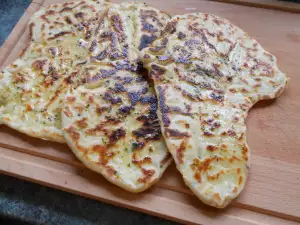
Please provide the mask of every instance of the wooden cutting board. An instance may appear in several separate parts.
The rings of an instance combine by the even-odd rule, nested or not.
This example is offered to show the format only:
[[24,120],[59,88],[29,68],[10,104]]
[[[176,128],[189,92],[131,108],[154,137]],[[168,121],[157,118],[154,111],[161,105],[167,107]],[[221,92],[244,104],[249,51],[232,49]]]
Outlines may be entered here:
[[[120,206],[185,223],[200,224],[295,224],[300,221],[300,115],[300,62],[300,14],[201,0],[151,0],[150,4],[171,14],[179,14],[195,12],[209,12],[226,18],[242,28],[261,43],[264,47],[278,58],[280,68],[291,78],[288,87],[281,97],[276,100],[260,102],[251,111],[247,120],[248,130],[247,134],[252,156],[250,173],[246,188],[237,200],[224,210],[218,210],[204,205],[185,187],[179,174],[173,165],[169,168],[159,183],[149,190],[140,194],[131,194],[109,183],[99,175],[85,168],[74,156],[66,145],[43,141],[26,136],[4,126],[0,126],[0,172],[41,184]],[[31,15],[41,7],[54,3],[61,2],[63,0],[34,0],[29,7],[0,50],[0,67],[7,65],[17,58],[21,50],[25,47],[28,40],[28,32],[26,25]]]

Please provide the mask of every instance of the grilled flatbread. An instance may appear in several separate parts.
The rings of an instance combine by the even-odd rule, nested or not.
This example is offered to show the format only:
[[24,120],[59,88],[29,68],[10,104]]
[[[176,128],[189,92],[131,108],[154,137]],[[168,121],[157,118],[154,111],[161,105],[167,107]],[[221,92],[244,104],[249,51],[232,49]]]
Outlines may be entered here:
[[245,122],[248,111],[258,100],[275,98],[281,94],[287,82],[287,77],[278,69],[275,57],[263,49],[261,45],[243,31],[226,20],[210,14],[197,13],[173,17],[166,26],[162,37],[153,43],[151,47],[143,50],[142,57],[145,65],[149,70],[150,77],[154,80],[155,88],[159,101],[159,116],[162,131],[167,145],[186,184],[200,200],[209,205],[220,208],[224,207],[241,192],[246,182],[250,152],[246,140],[246,127]]
[[[62,116],[62,125],[67,143],[78,158],[89,168],[103,175],[106,179],[124,189],[133,192],[140,192],[148,188],[159,179],[172,160],[163,140],[157,115],[157,100],[153,89],[141,74],[138,56],[138,51],[149,45],[160,34],[160,30],[165,24],[168,17],[155,9],[144,4],[124,3],[111,7],[102,21],[90,47],[91,56],[90,60],[84,67],[84,73],[87,78],[87,83],[68,93],[65,98]],[[145,36],[150,37],[145,43]]]
[[160,125],[156,114],[157,106],[157,100],[153,90],[144,78],[134,72],[123,70],[118,70],[113,67],[107,67],[91,65],[86,67],[89,73],[98,73],[100,70],[103,76],[101,80],[102,84],[95,88],[89,89],[82,86],[72,91],[66,95],[62,116],[62,120],[66,141],[77,157],[89,168],[101,174],[109,181],[131,192],[139,192],[148,188],[159,179],[171,161],[171,157],[166,147],[160,131]]
[[[0,74],[0,121],[7,125],[28,135],[48,140],[60,142],[65,142],[61,128],[61,110],[63,97],[71,85],[74,88],[86,81],[81,75],[80,71],[89,58],[89,52],[87,44],[92,37],[86,34],[95,33],[90,30],[96,28],[95,23],[100,23],[101,18],[107,11],[108,2],[102,1],[82,1],[77,2],[53,5],[42,9],[33,15],[29,24],[30,34],[30,41],[27,47],[22,53],[19,59],[4,69]],[[72,20],[74,25],[70,25],[68,19],[71,15],[79,21]],[[83,17],[84,21],[80,21]]]
[[109,8],[105,18],[103,19],[98,28],[95,36],[89,48],[92,62],[105,63],[116,66],[120,68],[126,68],[133,71],[137,70],[140,66],[139,53],[142,49],[148,46],[157,38],[159,37],[164,26],[169,18],[167,14],[161,12],[156,9],[145,4],[129,2],[116,5],[116,4]]

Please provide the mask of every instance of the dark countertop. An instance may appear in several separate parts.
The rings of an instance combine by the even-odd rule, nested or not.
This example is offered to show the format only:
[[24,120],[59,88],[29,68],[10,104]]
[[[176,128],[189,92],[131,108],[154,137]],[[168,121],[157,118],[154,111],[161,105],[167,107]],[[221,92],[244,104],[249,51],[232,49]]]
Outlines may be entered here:
[[[137,224],[145,225],[149,224],[175,225],[176,223],[171,222],[144,214],[117,207],[71,194],[17,179],[4,175],[0,175],[0,224],[57,224],[61,225],[66,224],[79,225],[86,224],[125,225]],[[32,0],[0,0],[0,46],[5,40]]]

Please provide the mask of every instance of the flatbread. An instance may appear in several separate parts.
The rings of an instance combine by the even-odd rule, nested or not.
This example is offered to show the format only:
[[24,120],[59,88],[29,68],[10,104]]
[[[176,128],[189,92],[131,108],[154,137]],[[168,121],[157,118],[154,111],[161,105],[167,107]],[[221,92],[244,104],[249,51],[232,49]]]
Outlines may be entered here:
[[91,56],[91,61],[105,64],[113,65],[119,68],[126,68],[132,71],[140,69],[141,65],[139,58],[139,54],[142,49],[148,46],[157,38],[159,37],[164,26],[169,18],[167,14],[145,4],[130,2],[126,2],[121,4],[116,4],[110,7],[105,17],[100,24],[89,48]]
[[84,73],[87,78],[86,84],[72,90],[65,96],[62,118],[62,124],[66,141],[76,156],[81,161],[89,168],[103,175],[107,180],[124,189],[133,192],[140,192],[148,188],[158,180],[172,160],[162,137],[157,116],[157,100],[153,89],[141,74],[140,62],[138,58],[139,50],[149,45],[154,39],[145,43],[143,36],[159,37],[161,28],[165,25],[168,17],[157,10],[144,4],[134,3],[124,3],[119,5],[115,5],[110,8],[100,25],[90,47],[91,57],[89,62],[84,65]]
[[149,69],[149,76],[154,80],[155,88],[159,101],[159,116],[162,131],[167,145],[185,182],[199,199],[205,203],[215,207],[222,208],[229,204],[243,189],[246,181],[249,164],[250,151],[246,141],[246,128],[245,121],[249,110],[258,100],[275,98],[281,94],[287,82],[287,77],[278,69],[275,57],[263,49],[261,45],[240,29],[223,18],[204,13],[196,13],[186,15],[174,16],[165,27],[163,36],[142,52],[144,66]]
[[[19,59],[4,69],[0,74],[0,121],[5,124],[19,131],[27,134],[31,136],[53,141],[64,142],[64,138],[61,128],[61,115],[62,101],[66,92],[71,86],[74,88],[85,82],[85,78],[80,72],[84,65],[89,60],[89,53],[88,46],[84,43],[88,43],[92,37],[86,34],[93,33],[97,23],[99,24],[102,17],[107,11],[107,6],[110,4],[105,1],[83,1],[52,5],[42,9],[33,15],[29,24],[30,36],[30,40],[28,46],[22,53]],[[79,21],[73,21],[71,26],[68,22],[67,16],[71,17],[72,14]]]
[[156,114],[157,106],[157,100],[153,88],[149,87],[148,82],[142,77],[136,73],[129,71],[99,66],[92,65],[85,68],[91,73],[95,73],[100,70],[104,74],[110,74],[110,76],[102,79],[103,84],[96,88],[89,89],[82,86],[72,91],[66,95],[62,117],[62,124],[64,129],[66,141],[77,157],[81,161],[89,168],[101,174],[109,181],[131,192],[140,192],[148,188],[160,178],[172,159],[166,147],[161,134],[159,122]]

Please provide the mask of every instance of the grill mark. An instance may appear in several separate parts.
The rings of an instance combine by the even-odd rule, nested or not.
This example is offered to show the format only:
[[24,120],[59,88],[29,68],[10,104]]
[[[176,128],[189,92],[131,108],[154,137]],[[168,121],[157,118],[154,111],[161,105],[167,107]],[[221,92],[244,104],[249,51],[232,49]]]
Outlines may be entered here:
[[139,138],[144,138],[146,140],[159,140],[160,138],[160,129],[159,129],[155,127],[143,127],[136,130],[132,131],[133,135]]
[[220,177],[221,176],[225,174],[225,172],[226,171],[222,170],[221,171],[212,175],[208,175],[207,178],[210,182],[211,181],[218,180]]
[[66,116],[68,117],[72,117],[73,115],[69,107],[67,105],[64,111],[63,111]]
[[122,81],[123,86],[125,84],[131,83],[133,81],[133,77],[124,77],[116,76],[115,78],[118,80]]
[[82,12],[77,12],[79,13],[75,13],[74,17],[75,15],[75,18],[79,18],[83,19],[84,17],[84,13]]
[[100,131],[104,133],[106,136],[108,132],[107,129],[104,128],[103,124],[99,124],[97,125],[95,126],[97,127],[88,129],[85,131],[86,136],[87,135],[93,135],[97,134],[98,131]]
[[76,97],[74,96],[69,96],[65,99],[70,103],[72,103],[76,101]]
[[182,40],[183,39],[186,37],[186,34],[182,33],[184,32],[179,32],[178,35],[178,39]]
[[184,141],[182,142],[181,142],[180,146],[177,150],[176,153],[176,157],[179,163],[179,164],[183,164],[184,152],[186,149],[186,145]]
[[114,98],[112,94],[109,92],[105,92],[103,99],[110,102],[112,104],[117,104],[122,102],[121,98],[119,97]]
[[252,74],[255,74],[255,69],[256,71],[259,67],[263,67],[263,70],[262,71],[266,73],[260,73],[259,76],[261,76],[272,77],[274,72],[271,65],[267,63],[261,61],[255,60],[257,64],[253,66],[250,70],[251,75]]
[[136,118],[138,121],[143,122],[143,126],[159,126],[159,123],[156,113],[157,105],[155,107],[156,109],[152,110],[150,108],[150,112],[149,114],[145,114],[140,116]]
[[66,23],[70,25],[73,24],[71,19],[69,18],[71,17],[66,16],[65,19]]
[[218,75],[217,79],[218,77],[222,77],[224,75],[220,73],[220,71],[215,69],[215,68],[211,70],[207,69],[201,67],[200,65],[196,64],[196,70],[194,70],[195,73],[203,76],[214,77],[216,76],[214,75]]
[[200,173],[199,172],[195,172],[194,177],[197,181],[199,183],[203,182],[202,181],[202,178]]
[[186,115],[189,116],[192,114],[189,112],[191,109],[192,108],[188,105],[185,106],[189,108],[187,109],[188,111],[186,112],[179,107],[177,106],[169,106],[168,108],[168,112],[174,112],[178,113],[182,115]]
[[115,30],[116,31],[122,35],[123,37],[124,33],[122,22],[120,17],[116,15],[114,15],[110,18],[112,19],[112,24]]
[[172,34],[176,32],[176,28],[178,21],[170,21],[172,22],[168,22],[163,31],[163,33],[168,33]]
[[[95,57],[94,58],[100,61],[104,59],[107,55],[108,54],[107,50],[104,50],[101,52]],[[91,47],[92,49],[92,46]]]
[[217,68],[220,66],[214,63],[213,64],[213,71],[217,76],[222,77],[225,75]]
[[111,175],[116,174],[116,172],[112,167],[108,166],[107,165],[107,164],[111,158],[113,158],[115,154],[114,152],[108,152],[108,149],[106,147],[99,145],[95,145],[92,150],[95,152],[99,153],[99,157],[100,161],[99,163],[104,166],[108,169],[108,171]]
[[90,52],[93,52],[95,49],[97,45],[97,41],[94,40],[94,42],[93,40],[89,49]]
[[214,135],[214,134],[208,131],[204,131],[203,134],[205,136],[209,137],[213,137]]
[[141,160],[136,159],[136,155],[134,152],[133,156],[132,163],[137,165],[141,168],[142,165],[144,164],[148,164],[152,163],[152,160],[150,156],[147,156]]
[[80,120],[75,121],[76,125],[80,128],[86,128],[88,126],[87,122],[87,118],[83,118]]
[[193,39],[189,39],[191,40],[188,40],[184,42],[184,46],[189,47],[187,48],[193,49],[191,48],[195,45],[199,45],[200,43],[200,41]]
[[197,101],[195,102],[203,101],[203,99],[200,94],[196,95],[194,95],[190,93],[185,90],[184,90],[180,87],[176,85],[175,87],[174,85],[174,88],[181,92],[182,96],[187,98],[192,101]]
[[67,31],[62,31],[62,32],[55,34],[53,37],[49,37],[48,40],[53,40],[61,36],[68,35],[66,34],[71,34],[72,32]]
[[96,106],[96,113],[100,115],[104,112],[110,110],[110,107],[106,107],[102,106],[103,107],[98,106],[97,108]]
[[86,29],[85,38],[86,40],[90,39],[90,38],[92,35],[92,31],[90,27],[88,26],[90,25],[86,25]]
[[111,133],[111,135],[109,135],[109,145],[111,146],[113,145],[122,138],[124,138],[126,134],[126,131],[124,129],[120,128],[116,130]]
[[142,31],[147,31],[151,33],[157,32],[159,30],[151,24],[145,22],[143,23],[142,21]]
[[60,13],[67,11],[71,11],[73,9],[70,7],[67,7],[63,8],[61,11],[60,9]]
[[248,161],[248,151],[249,151],[246,145],[244,143],[242,150],[243,159],[246,161]]
[[[151,119],[144,121],[143,126],[147,127],[149,127],[147,126],[152,127],[157,129],[161,127],[160,126],[159,122],[157,118],[153,119]],[[156,117],[156,115],[155,115],[152,117]]]
[[224,96],[219,94],[220,93],[212,92],[210,95],[211,99],[212,99],[218,102],[223,102],[224,100]]
[[[121,62],[117,62],[116,65],[116,69],[118,70],[122,70],[135,72],[139,72],[143,67],[143,66],[142,62],[138,61],[135,63],[131,63],[127,60],[125,60]],[[133,79],[132,77],[131,79]]]
[[243,177],[241,175],[239,178],[238,185],[241,185],[243,181]]
[[70,76],[66,77],[64,80],[65,83],[69,84],[73,84],[73,79],[76,75],[77,77],[77,72],[72,72]]
[[157,107],[157,100],[156,96],[149,95],[151,96],[142,96],[140,100],[141,103],[144,104],[149,104],[154,107],[156,107],[150,110],[153,111],[153,110],[156,111]]
[[142,31],[144,31],[148,32],[153,33],[158,31],[158,29],[151,24],[150,25],[147,21],[147,18],[151,18],[154,23],[154,20],[157,24],[157,25],[161,27],[162,25],[157,17],[158,17],[157,12],[153,10],[141,10],[141,16],[140,14],[142,25]]
[[44,60],[36,60],[36,61],[32,63],[32,68],[36,70],[43,70],[43,66],[46,64],[47,60],[46,59]]
[[163,38],[163,39],[160,46],[157,46],[149,48],[150,51],[154,52],[158,52],[162,50],[164,48],[165,48],[168,42],[168,39],[167,38]]
[[79,141],[80,135],[79,133],[75,131],[74,127],[72,125],[70,126],[69,127],[64,129],[64,131],[68,133],[72,139],[73,140],[77,143],[78,139]]
[[160,63],[164,64],[164,65],[172,62],[173,61],[172,57],[167,56],[165,55],[161,55],[163,56],[158,56],[157,58],[159,62],[160,60]]
[[14,74],[13,78],[13,82],[16,83],[23,83],[28,80],[21,74],[19,73],[16,74]]
[[179,63],[186,64],[190,64],[191,62],[190,63],[190,58],[187,56],[180,56],[177,58],[173,58],[174,62]]
[[165,90],[165,89],[160,86],[157,87],[157,88],[159,95],[158,93],[159,99],[160,109],[162,116],[162,122],[164,126],[164,127],[168,127],[170,124],[170,119],[168,117],[168,106],[166,105]]
[[218,157],[209,157],[211,158],[207,158],[203,161],[198,160],[200,159],[195,158],[193,161],[193,165],[197,168],[198,172],[200,172],[200,174],[203,170],[203,172],[207,172],[211,167],[211,163],[215,161],[218,161],[223,160],[222,158]]
[[133,108],[132,106],[121,106],[118,110],[119,113],[123,115],[126,115],[130,114],[130,113]]
[[110,77],[116,73],[116,70],[112,69],[114,70],[110,70],[100,69],[101,75],[102,78],[106,78]]
[[46,22],[49,23],[51,22],[49,20],[46,16],[46,14],[42,15],[39,17]]
[[138,102],[140,101],[141,97],[140,93],[141,94],[138,90],[137,92],[129,92],[127,93],[129,98],[132,105],[134,105]]
[[212,152],[220,150],[219,149],[219,147],[211,145],[207,145],[206,150]]
[[35,25],[35,23],[30,23],[29,28],[29,40],[34,41],[33,38],[33,29]]
[[[54,20],[54,24],[57,25],[64,25],[64,23],[55,21]],[[43,27],[43,31],[45,27],[43,23],[42,29]]]
[[87,81],[88,83],[92,83],[106,78],[110,77],[114,75],[116,71],[114,70],[108,70],[100,69],[100,73],[97,73],[97,74],[93,76],[89,76],[87,77]]
[[217,54],[218,52],[215,46],[209,42],[203,31],[199,31],[199,33],[204,43],[206,43],[209,47],[209,48],[213,49]]
[[49,49],[49,53],[50,52],[52,56],[56,56],[58,53],[58,52],[57,48],[53,47],[50,47]]
[[109,56],[111,60],[115,60],[118,59],[122,57],[122,54],[119,52],[109,52]]
[[161,80],[162,76],[165,72],[166,70],[163,68],[155,64],[154,63],[151,67],[149,74],[150,77],[154,80]]
[[140,183],[147,183],[155,173],[155,170],[147,170],[143,168],[142,169],[143,177],[139,178],[138,181]]
[[58,97],[59,95],[62,91],[63,90],[65,89],[65,86],[62,86],[62,87],[56,90],[54,95],[49,101],[44,108],[47,109],[53,102],[54,104],[54,102]]
[[203,29],[199,29],[199,30],[192,26],[189,26],[189,29],[194,31],[196,34],[200,35],[200,36],[202,40],[209,48],[214,50],[217,54],[218,52],[215,46],[209,42],[203,31]]
[[49,66],[48,74],[46,75],[49,75],[53,81],[55,81],[59,79],[59,75],[55,67],[51,66]]
[[20,55],[20,57],[23,57],[27,51],[27,49],[30,47],[30,43],[28,43],[24,49],[22,51]]
[[[67,11],[73,11],[71,10],[83,4],[85,3],[82,1],[80,2],[76,5],[72,7],[67,7],[66,7],[61,10],[60,9],[60,13]],[[67,4],[65,5],[67,6]]]
[[146,35],[142,35],[139,47],[139,50],[141,50],[149,46],[157,37],[156,35],[152,35],[150,36]]
[[171,154],[167,153],[163,159],[161,160],[160,164],[160,168],[164,167],[164,165],[168,163],[172,158]]
[[[178,68],[175,68],[174,70],[179,78],[179,79],[187,82],[188,83],[193,84],[191,85],[196,85],[202,89],[212,89],[212,85],[210,83],[206,82],[197,81],[192,77],[182,75],[179,71]],[[192,71],[192,72],[196,72],[197,74],[200,72],[196,71]]]
[[182,138],[189,137],[191,136],[186,132],[181,132],[177,130],[168,128],[165,128],[165,133],[166,137]]
[[145,144],[144,142],[133,142],[132,145],[132,149],[133,151],[138,150],[140,150],[144,148]]
[[106,125],[113,124],[111,125],[116,125],[122,122],[121,121],[121,120],[118,119],[114,117],[108,116],[106,114],[105,119],[107,119],[100,124],[104,126],[105,125]]
[[126,88],[124,87],[125,86],[119,83],[115,83],[115,87],[110,89],[112,90],[110,91],[113,91],[115,93],[119,93],[126,92]]
[[109,32],[109,37],[111,41],[111,48],[112,50],[116,50],[117,52],[117,48],[116,47],[118,43],[118,35],[114,32]]

